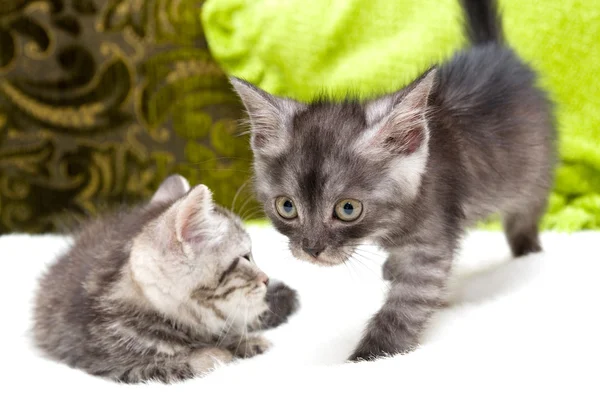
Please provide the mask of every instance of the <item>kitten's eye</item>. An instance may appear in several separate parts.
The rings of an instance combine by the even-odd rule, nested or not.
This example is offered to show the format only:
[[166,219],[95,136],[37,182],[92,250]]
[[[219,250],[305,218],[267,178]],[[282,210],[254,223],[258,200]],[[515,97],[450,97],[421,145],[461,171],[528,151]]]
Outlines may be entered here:
[[250,254],[245,254],[247,255],[242,256],[243,258],[250,262],[251,261],[251,257]]
[[340,201],[335,205],[334,212],[334,217],[347,222],[353,221],[359,218],[362,212],[363,207],[361,202],[353,199],[345,199]]
[[276,209],[280,216],[286,219],[292,219],[297,217],[297,211],[295,206],[293,202],[290,198],[286,197],[280,197],[276,199]]

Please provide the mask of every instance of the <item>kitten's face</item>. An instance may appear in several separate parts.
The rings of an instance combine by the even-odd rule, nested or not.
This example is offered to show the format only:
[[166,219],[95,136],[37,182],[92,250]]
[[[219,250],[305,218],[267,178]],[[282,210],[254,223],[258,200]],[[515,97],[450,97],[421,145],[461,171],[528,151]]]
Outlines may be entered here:
[[367,126],[361,107],[355,104],[314,106],[297,115],[291,125],[286,148],[276,156],[257,156],[256,161],[256,188],[259,199],[264,205],[265,212],[279,231],[288,237],[291,251],[298,258],[324,265],[333,265],[345,261],[354,251],[356,245],[371,237],[383,226],[385,219],[384,214],[394,211],[390,205],[396,192],[396,187],[388,177],[388,165],[380,160],[362,156],[355,148],[361,135]]
[[398,93],[363,104],[357,102],[301,104],[291,100],[275,97],[247,83],[234,79],[233,84],[247,108],[252,126],[252,146],[255,157],[256,191],[268,216],[278,230],[289,238],[291,251],[296,257],[323,265],[341,264],[352,255],[356,246],[367,240],[384,240],[387,231],[402,221],[406,204],[416,197],[428,154],[428,133],[424,111],[434,74],[429,74],[413,86]]
[[[184,192],[179,200],[175,201],[166,212],[147,226],[134,242],[131,258],[131,265],[136,279],[152,303],[163,311],[179,318],[184,318],[189,323],[200,323],[216,334],[229,327],[233,333],[245,330],[246,326],[255,323],[257,319],[267,308],[265,297],[267,289],[268,278],[254,263],[251,252],[251,239],[237,216],[212,203],[210,191],[204,186],[198,186],[186,193],[187,189],[181,188],[178,192]],[[161,201],[160,188],[152,202]]]

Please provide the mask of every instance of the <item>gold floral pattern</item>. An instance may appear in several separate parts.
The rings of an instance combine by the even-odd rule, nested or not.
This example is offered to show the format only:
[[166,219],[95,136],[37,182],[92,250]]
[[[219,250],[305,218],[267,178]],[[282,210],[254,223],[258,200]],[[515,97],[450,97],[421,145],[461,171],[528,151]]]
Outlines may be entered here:
[[243,190],[250,176],[251,154],[246,137],[240,135],[239,121],[242,117],[242,107],[221,70],[209,53],[200,22],[201,0],[1,0],[0,5],[0,232],[54,232],[60,227],[64,215],[96,214],[100,208],[146,199],[167,175],[176,172],[188,177],[192,184],[204,183],[213,189],[216,201],[230,208],[234,200],[248,216],[256,206],[249,190]]

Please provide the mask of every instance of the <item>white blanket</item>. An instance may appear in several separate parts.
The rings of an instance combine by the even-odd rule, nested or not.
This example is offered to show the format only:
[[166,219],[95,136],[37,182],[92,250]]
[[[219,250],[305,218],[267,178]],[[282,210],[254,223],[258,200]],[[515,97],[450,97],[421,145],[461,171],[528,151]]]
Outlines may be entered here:
[[600,396],[600,310],[600,232],[588,232],[569,235],[550,233],[543,235],[544,253],[517,259],[511,259],[503,234],[494,232],[473,232],[467,238],[456,265],[452,291],[452,306],[438,314],[431,322],[420,349],[410,354],[366,363],[344,363],[358,341],[367,320],[377,310],[385,296],[386,284],[380,277],[383,255],[372,248],[365,248],[373,254],[358,258],[348,266],[321,268],[292,259],[281,236],[268,227],[252,227],[256,262],[272,277],[283,280],[299,291],[302,309],[286,324],[266,334],[275,345],[267,354],[218,368],[206,377],[170,386],[155,384],[130,386],[104,381],[42,358],[31,346],[29,338],[31,307],[36,281],[40,273],[69,243],[64,237],[15,235],[0,237],[2,326],[0,330],[2,397],[24,396],[30,391],[37,395],[122,397],[196,396],[240,397],[337,396],[447,396],[567,396],[571,397]]

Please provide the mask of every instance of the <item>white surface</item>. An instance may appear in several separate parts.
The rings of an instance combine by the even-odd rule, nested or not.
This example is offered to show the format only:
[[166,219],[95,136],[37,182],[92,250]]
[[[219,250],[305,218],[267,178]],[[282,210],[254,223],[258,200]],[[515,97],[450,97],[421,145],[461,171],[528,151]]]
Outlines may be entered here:
[[193,396],[319,396],[453,396],[570,396],[575,397],[600,396],[600,310],[600,233],[548,234],[542,238],[546,253],[511,260],[503,235],[499,233],[477,232],[470,234],[458,259],[453,286],[453,306],[437,315],[428,330],[422,348],[410,354],[369,363],[349,364],[344,362],[359,339],[364,324],[380,305],[387,285],[380,278],[383,257],[369,247],[371,261],[363,258],[347,267],[321,268],[293,260],[288,253],[283,238],[272,230],[256,227],[252,229],[255,260],[271,277],[282,279],[299,291],[303,308],[285,325],[266,334],[275,346],[265,355],[221,368],[206,377],[171,386],[153,385],[127,386],[105,381],[41,358],[31,348],[28,332],[35,282],[40,272],[67,244],[67,240],[57,236],[34,237],[20,235],[0,237],[0,294],[2,310],[0,378],[3,391],[24,396],[28,392],[61,396],[161,397],[178,395]]

